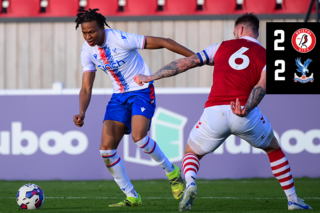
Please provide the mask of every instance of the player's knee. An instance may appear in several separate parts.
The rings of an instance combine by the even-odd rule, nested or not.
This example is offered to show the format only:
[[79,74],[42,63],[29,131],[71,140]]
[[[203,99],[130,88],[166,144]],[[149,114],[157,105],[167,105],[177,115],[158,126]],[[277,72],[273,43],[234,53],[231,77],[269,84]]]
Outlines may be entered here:
[[194,153],[195,154],[193,150],[189,145],[190,144],[187,144],[185,150],[185,154],[192,153]]
[[100,150],[110,150],[117,149],[119,142],[114,141],[110,140],[102,140],[100,146]]
[[275,136],[273,134],[273,137],[269,145],[265,148],[262,149],[267,153],[273,152],[274,151],[278,149],[280,148],[278,147],[280,147],[278,142]]
[[194,154],[198,157],[199,161],[206,153],[204,153],[200,154],[194,151],[189,144],[190,141],[192,141],[189,137],[188,142],[185,149],[185,155],[190,153]]
[[112,146],[104,144],[101,144],[99,150],[112,150]]
[[139,133],[133,133],[132,131],[132,136],[133,140],[135,143],[141,141],[142,140],[146,140],[146,138],[147,138],[145,134]]

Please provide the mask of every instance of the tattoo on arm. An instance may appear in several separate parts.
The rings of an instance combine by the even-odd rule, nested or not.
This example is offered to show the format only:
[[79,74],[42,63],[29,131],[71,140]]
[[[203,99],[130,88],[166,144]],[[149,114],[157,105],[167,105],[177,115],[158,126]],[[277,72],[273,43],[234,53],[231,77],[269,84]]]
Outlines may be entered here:
[[151,81],[159,79],[173,76],[181,73],[187,71],[187,70],[200,65],[202,63],[197,55],[198,54],[195,54],[191,56],[190,57],[176,60],[165,66],[156,72],[149,76],[145,76],[141,77],[142,82],[144,80],[146,80]]
[[266,94],[266,90],[260,86],[255,86],[257,87],[254,87],[250,94],[250,95],[245,106],[247,107],[247,111],[248,113],[258,105],[261,101],[265,95]]

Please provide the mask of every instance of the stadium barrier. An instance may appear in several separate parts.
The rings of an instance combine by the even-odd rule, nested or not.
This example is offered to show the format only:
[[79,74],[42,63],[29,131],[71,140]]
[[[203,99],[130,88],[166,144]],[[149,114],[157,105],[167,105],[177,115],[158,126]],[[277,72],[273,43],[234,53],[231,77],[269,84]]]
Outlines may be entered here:
[[[68,180],[89,180],[112,179],[101,158],[99,151],[101,129],[106,106],[112,94],[111,89],[94,89],[90,105],[87,112],[84,126],[80,128],[76,127],[72,120],[73,115],[78,114],[78,97],[79,89],[63,89],[58,83],[53,90],[0,90],[0,101],[1,105],[0,118],[0,179],[9,180],[51,180],[55,179]],[[259,106],[261,110],[271,123],[276,135],[290,163],[294,177],[320,177],[320,169],[316,162],[320,162],[320,146],[319,111],[320,99],[313,95],[267,95]],[[189,133],[200,117],[210,89],[206,88],[156,88],[157,107],[149,134],[155,140],[171,161],[180,166],[183,153]],[[214,154],[208,154],[201,162],[201,167],[198,177],[209,179],[232,178],[273,177],[267,156],[261,150],[253,148],[247,143],[234,136],[230,136],[223,145],[216,150]],[[166,177],[162,169],[158,166],[134,144],[130,136],[125,136],[118,149],[119,154],[131,179],[165,179]]]
[[[81,48],[85,41],[84,41],[81,29],[75,30],[75,22],[46,22],[40,23],[36,21],[23,23],[19,22],[7,23],[2,23],[0,18],[0,89],[50,89],[52,82],[60,81],[63,82],[66,88],[81,88],[82,70],[80,59]],[[230,20],[181,20],[149,21],[107,21],[111,28],[132,33],[170,38],[185,46],[195,52],[201,51],[210,45],[226,40],[233,39],[234,19]],[[213,67],[209,66],[203,66],[177,76],[173,78],[168,78],[155,82],[155,87],[210,87],[212,84],[212,77]],[[138,50],[151,71],[154,72],[172,61],[183,57],[164,49],[159,50]],[[260,35],[258,38],[263,47],[266,47],[266,23],[274,21],[297,22],[303,22],[304,15],[301,19],[290,19],[272,20],[260,19]],[[112,84],[107,75],[99,69],[96,73],[96,79],[94,83],[94,88],[112,88]]]
[[[241,14],[247,12],[253,12],[256,14],[303,14],[307,12],[310,1],[306,0],[248,0],[204,0],[200,1],[196,0],[107,0],[109,1],[101,0],[40,0],[1,0],[1,9],[0,18],[20,17],[74,17],[76,14],[78,9],[100,8],[103,15],[110,16],[162,16],[173,15],[177,16],[184,15],[210,15],[233,14]],[[313,7],[311,12],[315,12],[315,7]]]

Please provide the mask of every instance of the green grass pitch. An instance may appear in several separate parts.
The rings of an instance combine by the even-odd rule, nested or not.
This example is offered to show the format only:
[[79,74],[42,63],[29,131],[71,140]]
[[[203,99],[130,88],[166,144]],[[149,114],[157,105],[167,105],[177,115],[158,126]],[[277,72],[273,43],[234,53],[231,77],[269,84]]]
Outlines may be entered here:
[[[175,200],[171,193],[171,189],[167,180],[153,180],[131,181],[137,191],[142,197],[143,206],[137,207],[109,208],[108,204],[118,202],[126,198],[114,181],[108,181],[102,180],[100,181],[0,181],[0,212],[7,212],[30,211],[20,209],[17,204],[15,198],[17,191],[22,185],[30,182],[38,185],[43,189],[45,196],[45,200],[44,204],[38,212],[50,212],[54,213],[63,212],[93,212],[91,213],[106,212],[178,212],[178,207],[179,201]],[[273,179],[255,179],[225,180],[197,180],[198,192],[192,212],[268,212],[288,212],[286,196],[277,180]],[[294,178],[295,185],[298,196],[303,199],[314,209],[313,212],[320,212],[320,179],[298,178]]]

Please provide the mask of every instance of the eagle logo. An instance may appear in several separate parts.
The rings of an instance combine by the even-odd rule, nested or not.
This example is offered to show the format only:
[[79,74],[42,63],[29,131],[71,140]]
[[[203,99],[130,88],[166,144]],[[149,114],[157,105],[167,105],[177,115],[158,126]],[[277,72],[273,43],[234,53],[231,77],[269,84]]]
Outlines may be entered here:
[[308,77],[307,78],[306,73],[309,73],[308,65],[313,61],[311,59],[307,59],[302,65],[301,58],[297,58],[295,61],[298,68],[299,69],[295,69],[303,75],[300,78],[295,72],[294,77],[294,81],[297,82],[303,83],[312,82],[314,81],[313,74],[313,73]]

